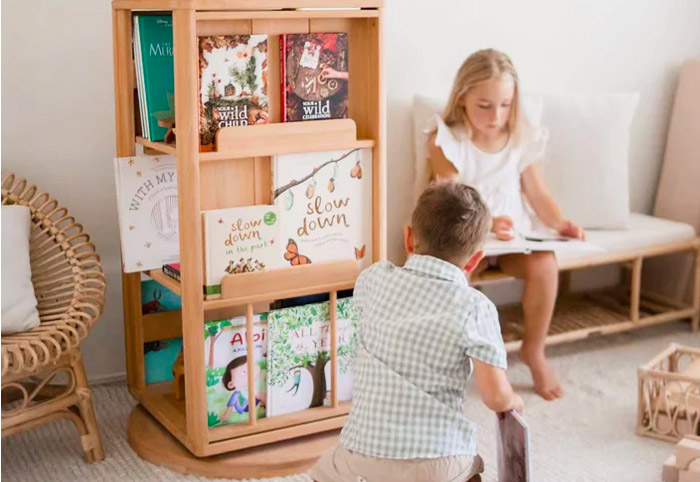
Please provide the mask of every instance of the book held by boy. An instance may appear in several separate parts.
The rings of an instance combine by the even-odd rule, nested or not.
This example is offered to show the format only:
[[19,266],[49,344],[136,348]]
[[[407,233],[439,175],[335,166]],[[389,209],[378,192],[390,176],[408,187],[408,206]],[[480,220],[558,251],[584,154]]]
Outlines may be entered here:
[[512,410],[507,412],[497,413],[497,449],[498,471],[498,482],[527,482],[531,481],[530,472],[530,447],[528,426],[520,414]]
[[220,128],[232,126],[243,126],[268,123],[269,118],[268,103],[268,82],[267,35],[226,35],[222,36],[199,36],[200,109],[200,149],[204,151],[215,149],[216,133]]
[[281,118],[283,122],[346,118],[348,113],[348,33],[311,33],[309,34],[284,34],[280,37],[281,81]]
[[179,261],[177,170],[174,156],[135,156],[114,159],[115,178],[122,260],[124,272],[128,273],[153,269],[159,269],[165,264]]
[[221,281],[224,276],[283,267],[280,233],[280,221],[277,207],[272,205],[257,205],[204,211],[202,215],[204,240],[205,287],[204,292],[207,299],[213,299],[221,296]]
[[368,148],[358,149],[326,151],[274,156],[273,161],[273,196],[275,204],[279,208],[281,237],[285,244],[282,253],[287,266],[352,259],[359,261],[361,269],[372,263],[372,150]]

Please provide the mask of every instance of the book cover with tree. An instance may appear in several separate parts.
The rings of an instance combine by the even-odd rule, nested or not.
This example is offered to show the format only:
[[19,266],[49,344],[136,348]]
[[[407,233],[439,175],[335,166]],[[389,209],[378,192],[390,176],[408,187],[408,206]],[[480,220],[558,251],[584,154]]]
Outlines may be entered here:
[[275,156],[273,160],[273,199],[279,209],[281,238],[285,244],[281,252],[287,265],[296,265],[349,259],[359,261],[361,269],[372,263],[372,149],[366,148],[349,150],[340,150],[304,153]]
[[348,118],[348,37],[346,33],[312,33],[308,34],[282,34],[280,40],[281,78],[281,118],[283,122],[344,118]]
[[269,118],[268,103],[268,82],[267,35],[229,35],[225,36],[199,36],[200,106],[200,144],[203,151],[215,149],[216,133],[220,128],[232,126],[242,126],[268,123]]
[[[329,302],[324,302],[271,311],[268,316],[269,345],[267,391],[268,399],[267,416],[279,415],[329,403],[330,398],[331,376],[330,352],[331,342],[330,315]],[[341,402],[350,400],[352,392],[352,365],[357,349],[357,332],[358,312],[351,298],[338,300],[337,309],[338,355],[338,398]]]
[[[245,317],[238,317],[227,320],[206,322],[204,327],[205,341],[205,364],[207,395],[208,427],[213,427],[221,425],[244,422],[248,421],[251,402],[247,378],[247,360],[246,321]],[[265,404],[267,384],[267,329],[265,321],[266,314],[255,315],[253,338],[255,358],[255,397],[256,417],[261,418],[266,416]]]

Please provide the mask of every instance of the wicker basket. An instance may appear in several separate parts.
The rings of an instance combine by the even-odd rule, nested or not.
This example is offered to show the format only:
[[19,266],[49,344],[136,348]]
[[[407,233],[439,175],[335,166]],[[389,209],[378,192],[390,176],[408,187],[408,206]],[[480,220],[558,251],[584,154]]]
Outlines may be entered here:
[[700,435],[700,349],[672,344],[651,361],[638,369],[638,388],[639,398],[637,428],[638,434],[676,442],[687,434]]

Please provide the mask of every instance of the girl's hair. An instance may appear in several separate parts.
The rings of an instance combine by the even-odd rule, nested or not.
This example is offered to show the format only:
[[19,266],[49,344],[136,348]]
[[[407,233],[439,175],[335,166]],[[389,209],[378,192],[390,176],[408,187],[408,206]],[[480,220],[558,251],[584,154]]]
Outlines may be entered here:
[[228,385],[232,378],[231,373],[232,370],[241,366],[245,365],[247,362],[247,355],[243,355],[245,356],[240,356],[234,359],[228,364],[224,373],[222,377],[222,383],[229,391]]
[[484,49],[471,54],[463,63],[457,73],[447,105],[443,115],[444,122],[449,126],[461,125],[465,126],[470,137],[472,133],[472,127],[467,115],[465,105],[465,97],[470,90],[477,85],[508,73],[514,81],[514,94],[511,106],[510,117],[507,123],[510,135],[517,143],[522,139],[523,134],[531,129],[521,112],[520,105],[520,96],[518,76],[511,60],[506,54],[494,49]]

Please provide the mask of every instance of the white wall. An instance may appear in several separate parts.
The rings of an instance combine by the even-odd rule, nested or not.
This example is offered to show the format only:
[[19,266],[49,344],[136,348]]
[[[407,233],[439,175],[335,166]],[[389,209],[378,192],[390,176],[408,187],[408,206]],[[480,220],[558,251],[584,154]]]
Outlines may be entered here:
[[[638,89],[642,96],[634,125],[631,167],[631,199],[634,210],[647,211],[652,205],[678,66],[684,58],[700,56],[700,3],[696,0],[609,0],[605,1],[505,0],[433,1],[386,0],[386,55],[389,156],[389,252],[392,259],[401,260],[400,228],[410,212],[413,181],[410,106],[415,93],[446,96],[456,69],[467,55],[478,48],[493,47],[509,53],[517,66],[525,90],[536,91],[618,92]],[[30,2],[3,0],[2,6],[2,171],[19,173],[53,194],[73,212],[91,234],[102,257],[109,284],[106,312],[83,348],[88,371],[92,380],[125,372],[118,235],[111,159],[115,151],[112,73],[111,16],[108,0],[37,0]]]

